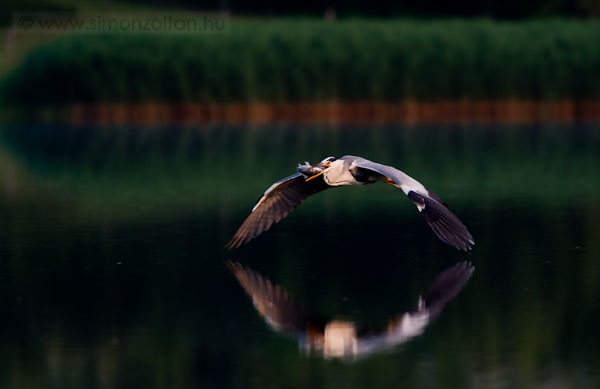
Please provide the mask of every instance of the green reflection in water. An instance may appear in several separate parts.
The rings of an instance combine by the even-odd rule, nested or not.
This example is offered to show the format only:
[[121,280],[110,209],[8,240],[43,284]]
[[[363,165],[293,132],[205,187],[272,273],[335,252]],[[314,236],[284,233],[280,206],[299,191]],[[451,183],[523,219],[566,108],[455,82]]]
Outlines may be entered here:
[[[465,127],[308,127],[294,126],[247,128],[123,128],[4,126],[0,146],[0,305],[2,311],[0,353],[0,387],[255,387],[364,386],[507,387],[558,384],[581,387],[598,387],[599,339],[596,330],[600,309],[600,244],[595,236],[600,224],[600,134],[591,126]],[[379,325],[397,312],[409,310],[437,272],[467,258],[478,268],[470,283],[424,335],[395,350],[352,364],[303,356],[293,341],[269,331],[224,265],[227,258],[248,264],[318,313]],[[296,162],[346,154],[360,155],[401,168],[438,192],[473,232],[477,245],[471,254],[462,254],[438,241],[403,194],[386,185],[358,188],[342,188],[319,194],[247,247],[228,252],[222,248],[262,191],[274,181],[294,171]]]

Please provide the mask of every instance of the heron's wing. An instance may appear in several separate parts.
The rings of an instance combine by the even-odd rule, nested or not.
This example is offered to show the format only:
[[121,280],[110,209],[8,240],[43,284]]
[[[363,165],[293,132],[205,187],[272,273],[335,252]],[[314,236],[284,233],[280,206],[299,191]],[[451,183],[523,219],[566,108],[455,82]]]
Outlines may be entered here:
[[274,329],[278,331],[290,333],[301,331],[305,329],[306,325],[306,321],[303,309],[292,299],[284,289],[279,286],[273,284],[267,279],[263,277],[258,273],[236,262],[229,261],[227,265],[241,285],[245,291],[251,298],[255,307],[263,319]]
[[363,159],[360,159],[355,162],[357,169],[364,169],[382,176],[382,180],[387,182],[402,190],[416,206],[436,235],[444,242],[460,250],[466,251],[471,249],[474,242],[471,234],[461,221],[447,207],[442,201],[439,196],[425,187],[419,182],[398,169]]
[[417,312],[409,313],[405,313],[388,322],[388,326],[382,331],[359,336],[354,357],[362,357],[393,348],[402,344],[422,334],[431,320],[430,319],[427,311],[423,310]]
[[322,175],[308,181],[302,173],[296,173],[273,184],[259,199],[249,215],[230,240],[226,246],[229,249],[238,247],[256,237],[270,228],[273,223],[277,223],[291,212],[306,199],[310,196],[329,187],[324,181]]
[[359,338],[357,353],[365,355],[397,346],[423,333],[426,328],[431,322],[468,282],[474,272],[474,268],[471,263],[465,261],[457,264],[437,275],[424,295],[419,299],[418,310],[411,312],[407,312],[389,321],[386,330]]
[[449,301],[455,298],[456,296],[469,281],[475,269],[475,268],[469,261],[463,261],[440,273],[436,277],[431,283],[429,288],[422,298],[421,303],[429,313],[431,317],[437,316]]

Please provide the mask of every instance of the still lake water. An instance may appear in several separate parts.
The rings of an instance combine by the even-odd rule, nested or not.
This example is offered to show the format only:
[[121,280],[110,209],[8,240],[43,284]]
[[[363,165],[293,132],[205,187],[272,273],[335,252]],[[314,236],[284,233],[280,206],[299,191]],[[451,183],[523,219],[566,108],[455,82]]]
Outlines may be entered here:
[[[600,134],[595,125],[461,126],[423,125],[223,127],[73,127],[42,125],[2,125],[0,140],[0,388],[147,388],[468,387],[600,387]],[[225,262],[238,261],[285,290],[308,311],[327,317],[385,329],[387,321],[415,308],[418,299],[438,273],[464,260],[471,261],[476,268],[469,282],[422,334],[396,347],[355,360],[331,358],[301,350],[295,338],[273,331],[263,320]],[[472,232],[477,244],[472,252],[462,253],[440,242],[401,192],[383,183],[359,188],[337,188],[308,199],[295,212],[248,245],[230,252],[223,248],[262,192],[273,182],[294,172],[297,162],[317,162],[327,155],[353,154],[398,167],[436,191]]]

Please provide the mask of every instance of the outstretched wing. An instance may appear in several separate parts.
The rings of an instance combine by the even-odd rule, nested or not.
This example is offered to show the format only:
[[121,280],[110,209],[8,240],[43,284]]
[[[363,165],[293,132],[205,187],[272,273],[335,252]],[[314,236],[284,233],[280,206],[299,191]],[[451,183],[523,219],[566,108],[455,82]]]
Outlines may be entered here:
[[437,316],[449,301],[455,298],[470,279],[475,269],[475,267],[469,261],[464,261],[457,264],[437,275],[430,285],[428,290],[422,297],[422,303],[424,307],[429,313],[431,318]]
[[360,169],[364,169],[382,176],[382,181],[390,183],[403,191],[416,206],[436,235],[444,242],[460,250],[467,251],[475,244],[471,234],[457,216],[452,213],[442,201],[438,195],[424,187],[421,183],[399,170],[392,167],[380,164],[364,159],[357,159],[354,164],[358,170],[357,174],[365,174],[365,172],[360,173]]
[[461,290],[467,284],[475,269],[471,263],[465,261],[457,264],[437,275],[431,284],[428,290],[419,301],[417,311],[407,312],[390,321],[384,331],[360,338],[357,346],[357,355],[363,356],[399,345],[422,334],[430,323]]
[[299,205],[310,196],[323,190],[329,187],[324,181],[322,175],[308,181],[302,173],[296,173],[275,183],[261,196],[249,215],[225,247],[229,249],[238,247],[256,237],[270,228],[272,224],[278,222],[290,213]]
[[229,261],[227,265],[241,285],[245,291],[251,298],[255,307],[263,319],[275,330],[290,333],[302,331],[306,328],[306,321],[304,313],[301,307],[293,301],[285,290],[279,286],[273,284],[267,279],[247,267],[242,266],[240,263]]

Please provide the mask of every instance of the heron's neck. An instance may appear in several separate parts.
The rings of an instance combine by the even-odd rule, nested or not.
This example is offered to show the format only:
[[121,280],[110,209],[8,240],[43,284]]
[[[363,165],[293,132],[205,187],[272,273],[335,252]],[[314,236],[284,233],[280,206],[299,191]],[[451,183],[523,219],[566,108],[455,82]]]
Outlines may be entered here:
[[365,183],[357,181],[350,171],[348,165],[345,160],[338,159],[332,163],[330,167],[324,172],[323,176],[326,183],[330,186],[357,185],[362,185]]

